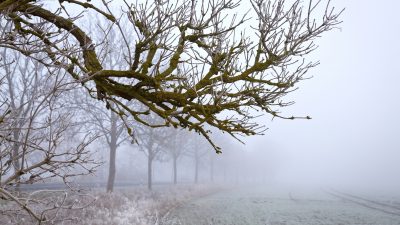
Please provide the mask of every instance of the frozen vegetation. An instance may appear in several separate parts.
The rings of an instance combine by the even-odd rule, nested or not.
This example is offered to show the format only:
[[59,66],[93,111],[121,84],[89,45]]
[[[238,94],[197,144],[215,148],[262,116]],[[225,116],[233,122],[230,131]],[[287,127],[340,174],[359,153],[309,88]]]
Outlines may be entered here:
[[[330,190],[273,187],[269,185],[259,185],[233,187],[212,185],[155,185],[153,190],[149,191],[144,187],[133,187],[117,188],[114,193],[105,193],[99,190],[93,190],[86,193],[95,198],[94,203],[90,197],[79,203],[83,205],[90,204],[87,207],[75,210],[59,211],[62,221],[52,221],[56,224],[74,225],[128,225],[132,224],[143,225],[304,225],[400,225],[400,196],[388,195],[384,196],[368,193],[357,195],[358,199],[348,197],[356,195]],[[2,224],[34,224],[34,220],[30,217],[18,215],[13,216],[0,216]],[[2,204],[1,209],[16,209],[15,205],[6,205]]]
[[[182,185],[174,186],[164,185],[154,186],[154,190],[149,191],[144,187],[139,187],[121,188],[112,193],[104,193],[104,191],[88,191],[87,194],[94,198],[79,198],[82,202],[76,203],[80,205],[89,205],[86,207],[73,210],[61,210],[56,213],[63,214],[58,216],[61,220],[51,221],[56,224],[75,225],[131,225],[164,224],[166,220],[166,216],[174,209],[187,201],[202,197],[216,192],[223,189],[219,188],[221,187],[200,185]],[[35,220],[29,217],[16,214],[7,213],[7,215],[0,215],[1,224],[35,224]],[[2,210],[17,210],[18,206],[11,204],[0,204]]]
[[[393,214],[386,213],[380,210],[382,207],[375,208],[377,204],[365,204],[365,205],[333,196],[322,190],[302,192],[292,192],[287,189],[284,190],[280,189],[276,190],[264,186],[262,187],[239,188],[217,193],[200,199],[196,199],[182,206],[175,209],[169,216],[167,224],[172,225],[362,225],[395,225],[400,224],[400,209]],[[392,199],[392,204],[395,202],[400,203],[400,198]],[[379,204],[384,202],[388,199],[380,199]]]
[[[117,188],[114,193],[106,193],[102,190],[92,190],[85,193],[92,197],[83,198],[75,205],[88,205],[87,207],[74,210],[59,210],[58,218],[63,219],[52,221],[54,224],[79,225],[179,225],[331,225],[400,225],[400,196],[395,194],[380,195],[366,192],[354,194],[349,191],[345,193],[329,189],[314,189],[308,188],[302,189],[298,187],[285,188],[269,185],[223,186],[198,184],[200,185],[155,185],[152,191],[147,190],[144,186]],[[0,216],[1,224],[36,224],[31,217],[8,213]],[[15,205],[2,203],[0,209],[5,210],[9,209],[18,211]]]

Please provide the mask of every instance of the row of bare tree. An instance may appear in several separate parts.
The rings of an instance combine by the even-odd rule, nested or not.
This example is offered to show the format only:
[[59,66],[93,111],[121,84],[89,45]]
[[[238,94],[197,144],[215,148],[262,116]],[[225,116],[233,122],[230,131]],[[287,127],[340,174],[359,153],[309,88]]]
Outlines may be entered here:
[[[107,192],[113,192],[116,174],[117,156],[117,149],[122,145],[127,144],[134,146],[145,154],[147,159],[148,189],[152,189],[152,170],[154,161],[166,155],[171,159],[174,174],[172,183],[176,184],[178,180],[178,159],[184,155],[193,157],[195,169],[194,182],[198,183],[198,166],[201,158],[212,149],[199,135],[185,130],[165,127],[154,128],[132,121],[123,120],[116,112],[109,110],[94,99],[87,95],[66,73],[59,69],[52,70],[29,58],[23,57],[12,50],[2,49],[0,70],[2,75],[0,82],[1,113],[0,134],[0,190],[2,199],[15,202],[30,215],[38,220],[56,221],[57,217],[49,218],[56,210],[71,208],[78,208],[83,206],[64,205],[67,201],[60,199],[58,194],[44,202],[40,194],[34,194],[24,191],[28,184],[65,182],[73,191],[80,191],[75,182],[74,177],[91,174],[103,163],[109,163],[107,187]],[[99,151],[109,151],[109,157],[106,162],[101,162],[96,155]],[[148,113],[147,121],[157,123],[157,117],[152,113]],[[18,215],[21,211],[16,209],[2,213]],[[41,211],[37,211],[39,201],[42,206],[53,205]],[[130,133],[136,134],[132,140]],[[135,130],[128,132],[127,127]]]
[[71,103],[70,94],[77,86],[64,71],[58,68],[49,68],[29,58],[24,57],[11,50],[3,49],[0,53],[1,60],[0,97],[1,101],[0,112],[1,116],[0,127],[0,197],[4,200],[13,202],[18,205],[5,213],[18,217],[21,212],[25,212],[39,221],[43,220],[54,221],[58,218],[54,213],[64,207],[76,208],[81,206],[67,205],[65,197],[60,199],[59,196],[52,198],[43,199],[43,192],[24,192],[20,190],[30,184],[49,182],[63,182],[70,186],[73,177],[92,173],[100,164],[91,156],[96,153],[87,147],[96,140],[97,135],[89,132],[85,133],[80,132],[83,125],[77,116],[76,105]]
[[[193,159],[194,171],[194,183],[198,183],[199,164],[201,159],[206,155],[215,154],[211,147],[197,134],[180,129],[163,127],[153,128],[130,121],[129,123],[134,130],[135,136],[135,142],[132,141],[121,118],[115,112],[106,110],[105,107],[99,107],[95,105],[87,105],[84,110],[88,112],[90,124],[92,130],[97,130],[101,136],[101,140],[107,145],[109,152],[109,156],[107,161],[109,165],[108,171],[107,192],[112,192],[114,188],[114,184],[116,176],[117,160],[117,151],[121,146],[132,149],[138,150],[144,154],[146,158],[147,174],[147,187],[151,191],[153,180],[153,162],[159,160],[164,162],[168,160],[172,163],[173,178],[172,183],[178,184],[178,161],[184,156]],[[156,123],[158,118],[153,114],[149,114],[147,120]],[[86,105],[82,102],[82,106]]]

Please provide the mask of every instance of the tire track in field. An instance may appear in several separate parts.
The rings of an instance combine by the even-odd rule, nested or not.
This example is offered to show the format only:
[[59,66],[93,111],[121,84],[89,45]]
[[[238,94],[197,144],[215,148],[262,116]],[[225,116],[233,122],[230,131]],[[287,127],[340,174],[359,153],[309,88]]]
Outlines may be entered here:
[[330,189],[332,190],[324,190],[326,193],[342,200],[351,202],[355,204],[359,205],[375,210],[385,213],[393,215],[400,216],[400,208],[396,206],[377,201],[354,195],[334,190]]

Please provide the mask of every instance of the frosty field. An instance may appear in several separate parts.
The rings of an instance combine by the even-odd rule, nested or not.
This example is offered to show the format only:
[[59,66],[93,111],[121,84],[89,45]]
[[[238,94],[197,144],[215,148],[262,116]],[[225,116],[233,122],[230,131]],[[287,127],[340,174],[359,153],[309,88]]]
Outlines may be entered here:
[[[381,205],[378,207],[374,204],[360,204],[333,196],[321,190],[312,193],[308,192],[297,193],[284,190],[270,190],[264,187],[253,187],[251,188],[238,188],[221,192],[188,202],[172,211],[168,216],[168,222],[165,224],[176,225],[264,225],[298,225],[302,224],[307,225],[396,225],[400,223],[400,210],[394,211],[394,214],[385,213],[379,210],[386,208]],[[379,203],[385,202],[382,198]],[[399,215],[393,215],[398,212]]]
[[[382,192],[366,192],[356,191],[357,195],[350,192],[341,192],[331,189],[321,189],[281,188],[262,185],[239,187],[211,185],[156,185],[154,191],[149,191],[142,187],[126,187],[117,189],[114,193],[105,193],[94,190],[88,193],[95,196],[97,200],[82,210],[71,210],[67,212],[60,211],[62,217],[69,218],[61,222],[54,221],[54,224],[95,225],[227,225],[400,225],[400,199],[395,192],[390,194]],[[36,224],[31,218],[20,215],[9,217],[0,214],[0,224]],[[12,204],[0,205],[0,209],[13,209],[18,208]]]

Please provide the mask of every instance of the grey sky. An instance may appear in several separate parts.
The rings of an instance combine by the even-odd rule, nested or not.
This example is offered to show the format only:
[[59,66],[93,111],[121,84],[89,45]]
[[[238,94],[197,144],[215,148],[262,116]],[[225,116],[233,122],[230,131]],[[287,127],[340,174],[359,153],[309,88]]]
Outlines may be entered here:
[[[277,182],[294,183],[343,184],[375,185],[393,189],[400,188],[399,176],[400,172],[400,146],[399,142],[400,116],[400,101],[396,99],[400,94],[398,53],[400,49],[398,38],[400,34],[400,20],[395,17],[400,6],[400,2],[395,0],[376,1],[348,0],[335,0],[330,3],[338,9],[346,8],[341,18],[343,22],[338,29],[324,34],[316,42],[320,47],[307,59],[319,60],[322,64],[308,73],[314,78],[302,82],[299,89],[287,98],[296,101],[296,104],[285,109],[283,114],[302,116],[309,115],[314,119],[289,121],[277,119],[271,122],[269,118],[261,118],[257,121],[265,124],[269,129],[264,136],[249,137],[243,138],[247,145],[238,147],[262,156],[267,169],[272,167],[266,164],[272,164]],[[247,0],[241,2],[240,10],[251,6]]]
[[365,184],[385,184],[394,188],[400,186],[399,178],[400,170],[400,146],[399,142],[400,116],[399,59],[398,55],[400,48],[398,41],[400,30],[400,21],[397,17],[400,6],[400,1],[356,1],[336,0],[331,3],[338,8],[347,8],[342,16],[343,23],[340,29],[326,34],[317,42],[321,47],[312,55],[321,61],[321,65],[309,73],[315,78],[304,82],[300,90],[289,96],[297,102],[294,106],[287,108],[287,112],[292,112],[296,115],[309,115],[314,119],[310,121],[289,121],[275,120],[267,123],[270,129],[265,136],[250,138],[246,141],[250,149],[264,148],[277,153],[282,159],[282,176],[290,180],[295,176],[301,179],[311,179],[331,181],[338,179],[343,182],[354,181],[359,181]]
[[[276,119],[272,122],[265,117],[258,120],[269,128],[264,136],[245,137],[246,146],[240,148],[263,155],[266,164],[273,162],[277,173],[276,178],[281,182],[313,181],[323,183],[356,183],[366,185],[380,185],[396,189],[400,188],[400,140],[399,136],[400,122],[400,109],[399,66],[398,55],[400,48],[398,41],[400,33],[400,19],[397,18],[400,1],[394,0],[375,1],[367,0],[335,0],[330,3],[338,9],[347,8],[341,17],[343,21],[340,28],[324,34],[316,42],[320,47],[307,58],[319,60],[322,64],[308,73],[314,78],[302,82],[300,89],[287,97],[297,103],[285,109],[284,114],[302,116],[309,115],[314,119],[289,121]],[[241,2],[240,10],[250,5],[247,0]]]

